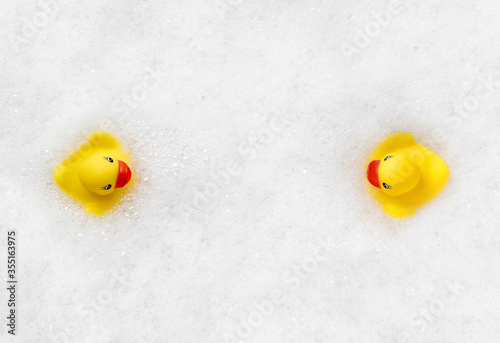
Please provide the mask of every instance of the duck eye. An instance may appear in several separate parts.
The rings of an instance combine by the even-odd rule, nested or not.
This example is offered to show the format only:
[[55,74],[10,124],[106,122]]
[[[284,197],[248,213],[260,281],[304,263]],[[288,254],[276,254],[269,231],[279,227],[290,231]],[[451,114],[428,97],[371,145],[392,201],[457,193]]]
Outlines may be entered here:
[[391,188],[388,186],[390,185],[388,185],[385,183],[383,183],[383,187],[387,189]]
[[384,161],[388,160],[391,156],[386,156],[384,159]]
[[107,190],[111,189],[112,185],[111,187],[111,184],[109,184],[105,186],[104,189]]
[[110,161],[108,162],[113,163],[113,159],[110,157],[105,158],[108,160],[106,161]]

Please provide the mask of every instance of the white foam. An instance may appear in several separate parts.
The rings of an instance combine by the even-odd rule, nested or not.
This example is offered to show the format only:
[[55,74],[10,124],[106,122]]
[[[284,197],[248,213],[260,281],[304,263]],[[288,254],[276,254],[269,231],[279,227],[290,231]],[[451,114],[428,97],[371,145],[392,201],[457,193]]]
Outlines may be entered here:
[[[495,305],[499,286],[498,171],[499,86],[485,92],[474,110],[474,90],[492,77],[499,80],[497,26],[500,9],[493,0],[479,3],[409,3],[348,60],[341,51],[342,44],[353,44],[357,33],[389,6],[387,2],[324,2],[278,3],[222,1],[222,5],[149,3],[123,4],[90,1],[61,5],[60,12],[15,52],[9,47],[8,35],[21,32],[22,16],[30,19],[39,8],[22,6],[6,9],[7,24],[2,29],[2,55],[0,153],[1,229],[19,232],[19,339],[54,342],[67,336],[70,342],[224,342],[224,336],[247,342],[375,342],[436,341],[498,341],[499,307]],[[403,222],[387,218],[366,192],[365,164],[368,154],[386,135],[405,130],[444,158],[452,171],[448,186],[434,201]],[[114,213],[102,218],[88,216],[53,183],[53,168],[92,133],[105,128],[118,137],[133,158],[134,187]],[[0,292],[0,304],[6,304],[6,292]]]

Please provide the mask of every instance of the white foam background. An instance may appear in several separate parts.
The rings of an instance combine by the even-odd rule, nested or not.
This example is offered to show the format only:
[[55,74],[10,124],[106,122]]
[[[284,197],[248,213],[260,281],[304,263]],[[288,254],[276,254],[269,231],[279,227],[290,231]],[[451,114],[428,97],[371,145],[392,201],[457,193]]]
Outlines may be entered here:
[[[496,342],[500,340],[499,167],[500,85],[483,97],[476,108],[462,115],[457,109],[486,79],[500,80],[499,1],[410,1],[361,49],[348,58],[341,51],[342,44],[352,44],[358,31],[389,6],[389,1],[317,0],[291,1],[84,1],[66,0],[58,14],[15,51],[9,40],[41,8],[34,2],[1,3],[0,54],[0,257],[1,283],[6,281],[6,231],[18,230],[18,326],[16,339],[20,342],[317,342]],[[445,159],[451,171],[449,183],[441,194],[409,220],[399,221],[387,217],[367,194],[364,176],[367,155],[386,135],[406,130]],[[132,155],[135,187],[113,214],[99,219],[87,215],[56,186],[51,176],[56,165],[91,133],[107,125]],[[149,69],[163,70],[160,82],[124,112],[123,98],[141,84]],[[211,185],[210,171],[220,174],[233,160],[241,171],[200,204],[195,197]],[[295,272],[321,248],[321,242],[331,243],[324,259],[297,284]],[[270,300],[275,289],[284,294],[270,312],[262,314],[256,306]],[[241,329],[255,313],[263,319],[242,338]],[[0,291],[0,318],[7,317],[6,282]],[[278,117],[287,122],[269,137],[270,122]],[[456,285],[456,295],[443,302],[448,285]],[[11,342],[5,324],[1,324],[0,341]]]

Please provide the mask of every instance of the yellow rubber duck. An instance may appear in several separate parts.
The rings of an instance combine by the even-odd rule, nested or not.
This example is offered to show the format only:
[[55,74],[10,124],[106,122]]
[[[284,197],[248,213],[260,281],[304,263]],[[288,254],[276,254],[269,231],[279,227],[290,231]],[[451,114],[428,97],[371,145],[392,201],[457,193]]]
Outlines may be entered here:
[[371,188],[371,194],[381,205],[383,209],[388,215],[398,218],[412,217],[418,208],[433,199],[443,190],[449,178],[449,170],[446,164],[436,153],[416,142],[410,133],[397,133],[389,136],[373,151],[368,160],[367,179],[375,188]]
[[132,174],[128,165],[129,161],[128,155],[122,150],[121,145],[117,139],[109,133],[97,132],[89,136],[89,140],[77,150],[70,154],[64,161],[57,165],[54,172],[54,179],[61,189],[76,201],[83,205],[87,213],[102,216],[120,202],[125,191],[124,187],[128,184],[131,179]]

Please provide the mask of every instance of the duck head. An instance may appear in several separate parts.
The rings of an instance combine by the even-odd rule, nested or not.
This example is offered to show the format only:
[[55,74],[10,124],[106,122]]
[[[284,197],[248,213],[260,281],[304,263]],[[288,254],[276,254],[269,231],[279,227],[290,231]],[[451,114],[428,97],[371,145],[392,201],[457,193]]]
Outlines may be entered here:
[[96,154],[88,157],[83,161],[79,167],[79,178],[82,185],[88,190],[101,195],[106,195],[112,193],[115,189],[123,187],[131,180],[131,171],[126,163],[113,157]]
[[374,160],[369,163],[367,171],[367,180],[374,186],[381,189],[386,194],[392,196],[397,196],[412,190],[418,183],[420,179],[420,169],[417,163],[406,155],[396,153],[386,155],[382,160]]

